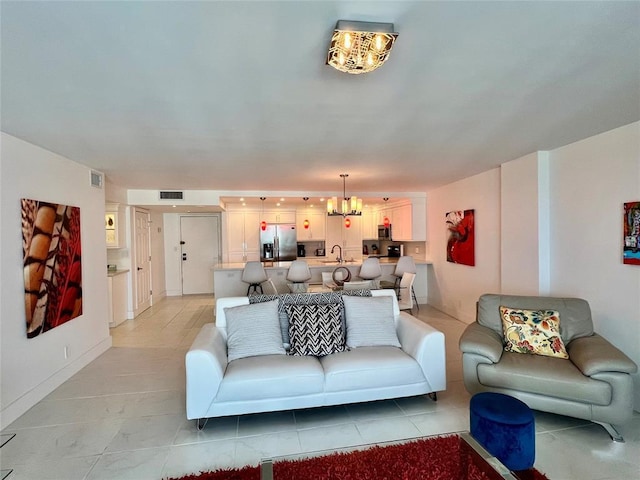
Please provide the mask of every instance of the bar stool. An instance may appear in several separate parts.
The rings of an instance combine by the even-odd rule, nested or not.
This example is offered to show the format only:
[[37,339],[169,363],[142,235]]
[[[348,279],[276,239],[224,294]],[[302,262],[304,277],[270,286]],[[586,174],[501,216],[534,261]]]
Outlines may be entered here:
[[371,287],[373,289],[379,288],[378,279],[382,276],[382,272],[378,258],[371,257],[364,260],[361,267],[358,275],[361,279],[370,281]]
[[402,277],[398,288],[399,290],[407,292],[407,295],[398,295],[398,304],[399,310],[410,310],[412,314],[414,300],[413,302],[413,297],[410,292],[412,291],[415,278],[415,273],[405,272]]
[[[398,260],[398,262],[394,271],[393,276],[396,277],[394,283],[393,287],[396,291],[398,298],[400,298],[401,294],[400,289],[401,285],[401,281],[403,277],[404,273],[411,273],[416,274],[417,271],[414,260],[412,256],[401,256]],[[419,312],[419,307],[416,296],[414,288],[412,282],[411,288],[406,292],[412,296],[413,300],[414,301]]]
[[241,279],[244,283],[248,283],[249,285],[247,292],[248,297],[252,288],[254,293],[257,293],[257,289],[260,288],[260,293],[263,293],[262,283],[268,280],[268,278],[261,262],[257,261],[251,261],[246,263],[242,273]]
[[306,261],[302,260],[294,260],[291,264],[288,270],[286,280],[290,282],[289,287],[292,293],[303,293],[307,291],[307,285],[304,283],[309,280],[312,276]]

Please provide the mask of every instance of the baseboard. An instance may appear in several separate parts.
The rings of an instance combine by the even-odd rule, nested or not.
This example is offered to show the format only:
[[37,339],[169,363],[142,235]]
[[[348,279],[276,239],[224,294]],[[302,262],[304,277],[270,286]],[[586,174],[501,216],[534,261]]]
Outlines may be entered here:
[[151,305],[157,304],[159,302],[167,296],[166,289],[158,294],[153,294],[151,298]]
[[436,303],[429,303],[430,306],[464,323],[469,324],[473,323],[475,320],[475,316],[466,315],[458,309],[448,307],[448,306]]
[[32,407],[52,392],[63,383],[107,350],[112,346],[112,339],[110,335],[108,337],[41,383],[5,407],[0,413],[0,430],[3,430]]

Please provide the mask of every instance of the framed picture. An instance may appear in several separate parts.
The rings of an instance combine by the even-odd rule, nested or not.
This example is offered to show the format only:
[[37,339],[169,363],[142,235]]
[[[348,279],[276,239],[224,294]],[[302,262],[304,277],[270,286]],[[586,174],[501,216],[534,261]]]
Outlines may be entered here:
[[80,209],[76,207],[28,199],[21,199],[25,309],[27,338],[33,338],[66,322],[82,314],[82,282]]
[[448,232],[447,251],[447,261],[464,265],[475,266],[474,223],[474,210],[466,210],[464,211],[451,211],[446,214],[446,224]]
[[624,203],[623,230],[623,237],[624,241],[623,248],[623,264],[640,265],[640,201],[636,202]]

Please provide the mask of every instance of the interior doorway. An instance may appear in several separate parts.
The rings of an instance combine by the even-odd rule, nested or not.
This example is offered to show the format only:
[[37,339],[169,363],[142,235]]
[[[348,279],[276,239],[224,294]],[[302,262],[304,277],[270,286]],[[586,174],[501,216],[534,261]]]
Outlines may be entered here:
[[134,212],[135,238],[135,270],[133,273],[133,278],[135,282],[136,294],[136,299],[134,309],[134,316],[136,317],[150,306],[151,302],[151,269],[150,246],[150,215],[148,211],[140,210],[136,208]]
[[213,267],[221,261],[220,236],[220,215],[201,215],[197,216],[180,216],[182,293],[183,295],[196,294],[214,294],[213,275]]

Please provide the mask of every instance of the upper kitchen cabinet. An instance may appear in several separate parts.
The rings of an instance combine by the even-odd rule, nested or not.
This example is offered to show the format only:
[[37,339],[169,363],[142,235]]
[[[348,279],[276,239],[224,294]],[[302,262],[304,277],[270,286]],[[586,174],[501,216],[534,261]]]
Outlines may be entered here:
[[391,208],[390,219],[392,227],[391,234],[392,241],[413,241],[412,220],[412,207],[411,203],[406,205],[399,206]]
[[[353,258],[357,259],[361,258],[362,252],[362,217],[358,216],[349,216],[345,218],[341,216],[327,216],[326,255],[333,258],[339,252],[335,250],[333,254],[329,253],[334,245],[341,246],[343,259],[349,259]],[[350,227],[344,226],[347,218],[351,223]]]
[[426,241],[426,199],[422,198],[413,198],[410,202],[391,205],[383,209],[378,212],[378,220],[379,224],[384,224],[387,218],[392,228],[391,234],[393,241]]
[[105,204],[105,221],[106,243],[107,248],[122,248],[126,247],[125,224],[125,208],[119,204],[113,203]]
[[304,209],[296,212],[297,241],[317,241],[325,240],[326,236],[326,213],[320,210]]
[[264,221],[270,224],[292,224],[296,223],[296,210],[276,210],[274,211],[265,211],[260,214],[260,221]]
[[377,212],[371,209],[364,209],[362,213],[361,221],[362,227],[362,240],[378,240],[378,216]]
[[260,261],[260,214],[257,212],[233,211],[227,211],[227,239],[228,261],[232,263],[239,262],[256,261]]

